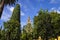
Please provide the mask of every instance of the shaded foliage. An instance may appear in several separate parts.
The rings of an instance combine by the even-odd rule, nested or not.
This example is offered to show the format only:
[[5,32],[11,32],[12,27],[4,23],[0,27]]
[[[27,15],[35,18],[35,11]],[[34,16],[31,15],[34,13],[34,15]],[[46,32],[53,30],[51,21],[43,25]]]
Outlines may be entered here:
[[4,7],[4,6],[9,4],[10,5],[14,4],[19,0],[0,0],[0,17],[1,17]]

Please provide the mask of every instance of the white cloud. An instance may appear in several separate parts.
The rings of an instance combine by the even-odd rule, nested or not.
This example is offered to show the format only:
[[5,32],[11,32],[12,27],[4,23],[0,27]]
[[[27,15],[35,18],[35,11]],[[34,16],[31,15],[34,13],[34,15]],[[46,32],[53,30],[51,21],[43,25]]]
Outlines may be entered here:
[[14,9],[15,8],[11,6],[7,6],[7,9],[11,11],[12,13]]
[[10,10],[12,13],[14,9],[14,7],[11,7]]
[[51,10],[55,10],[57,8],[54,7],[52,8],[51,9]]
[[6,9],[6,7],[4,7],[4,10],[2,15],[1,20],[5,22],[9,20],[12,14],[11,12]]
[[6,14],[8,15],[3,14],[5,15],[2,15],[1,20],[6,22],[7,21],[10,19],[10,15]]
[[56,8],[54,7],[49,10],[51,11],[56,11]]
[[60,1],[60,0],[51,0],[50,3],[59,3]]
[[26,25],[26,22],[21,22],[21,27],[24,28],[22,27]]
[[21,16],[24,16],[25,15],[24,12],[21,11]]
[[57,9],[60,10],[60,7]]
[[59,10],[58,10],[57,11],[59,14],[60,12]]
[[50,9],[50,13],[52,11],[60,13],[60,7],[56,8],[54,7]]
[[22,7],[22,3],[18,2],[19,5],[20,3],[20,7]]
[[56,0],[51,0],[50,3],[57,3]]

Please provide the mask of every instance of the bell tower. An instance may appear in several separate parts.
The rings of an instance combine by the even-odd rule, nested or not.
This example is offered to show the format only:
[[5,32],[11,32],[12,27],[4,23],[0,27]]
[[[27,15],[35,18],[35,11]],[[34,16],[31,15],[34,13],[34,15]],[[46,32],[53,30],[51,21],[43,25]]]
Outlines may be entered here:
[[28,17],[27,22],[26,26],[25,24],[25,29],[26,33],[32,33],[32,27],[30,19],[30,17]]
[[29,16],[28,19],[27,24],[31,23],[30,18]]

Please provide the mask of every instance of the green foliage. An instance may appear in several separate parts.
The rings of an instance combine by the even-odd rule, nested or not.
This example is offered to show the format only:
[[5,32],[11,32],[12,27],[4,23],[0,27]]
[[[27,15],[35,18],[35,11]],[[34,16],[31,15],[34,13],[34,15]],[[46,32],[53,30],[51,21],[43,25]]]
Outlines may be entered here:
[[60,26],[59,28],[60,24],[59,26],[60,22],[59,19],[60,21],[60,14],[59,14],[56,12],[49,12],[46,10],[40,10],[38,15],[34,17],[34,37],[37,38],[40,36],[44,39],[45,38],[47,40],[49,38],[54,37],[58,37],[56,36],[60,35]]
[[[4,0],[4,4],[10,4],[8,5],[15,4],[16,1],[19,1],[17,0]],[[2,2],[3,0],[0,1]]]
[[[48,10],[43,10],[41,9],[38,14],[37,16],[34,16],[33,23],[33,29],[31,23],[29,23],[23,27],[22,34],[21,31],[20,25],[21,27],[20,22],[20,6],[21,5],[17,4],[13,12],[12,16],[9,21],[5,22],[4,25],[4,29],[2,29],[4,30],[0,29],[0,40],[21,40],[19,39],[24,40],[33,40],[33,38],[36,39],[40,38],[39,37],[40,35],[43,40],[49,40],[47,39],[53,38],[57,38],[57,36],[60,36],[60,14],[59,14],[56,12],[48,12]],[[9,4],[11,4],[12,2],[12,4],[17,0],[8,0],[4,3]],[[53,40],[55,39],[51,39]]]
[[29,23],[23,27],[22,39],[25,40],[33,40],[32,37],[33,39],[33,35],[32,32],[33,34],[33,29],[31,23]]
[[20,32],[20,23],[17,21],[12,20],[6,23],[5,24],[6,35],[9,35],[6,37],[10,36],[9,37],[8,39],[13,40],[19,40]]
[[24,31],[21,36],[21,40],[27,40],[27,35]]
[[5,37],[5,30],[2,30],[2,27],[0,30],[0,40],[6,40]]
[[56,37],[60,35],[60,24],[59,26],[60,22],[59,19],[60,21],[60,14],[59,14],[56,12],[51,12],[52,21],[51,22],[54,30],[52,31],[54,31],[53,36]]
[[17,4],[13,12],[13,14],[11,18],[11,20],[16,20],[20,22],[20,6],[21,5]]
[[14,10],[11,18],[8,22],[4,23],[6,35],[6,40],[20,40],[21,29],[20,28],[20,8],[19,4],[17,4]]

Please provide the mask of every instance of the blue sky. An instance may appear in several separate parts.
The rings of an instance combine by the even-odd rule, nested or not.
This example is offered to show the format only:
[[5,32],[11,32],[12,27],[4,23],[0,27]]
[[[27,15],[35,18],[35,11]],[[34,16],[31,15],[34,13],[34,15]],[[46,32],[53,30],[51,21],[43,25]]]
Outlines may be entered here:
[[[58,13],[60,13],[60,2],[59,4],[60,0],[18,0],[19,5],[20,3],[21,11],[21,24],[22,28],[24,24],[25,25],[27,23],[27,19],[29,15],[31,19],[32,24],[33,22],[34,15],[35,17],[38,13],[38,12],[41,8],[45,10],[46,9],[48,9],[50,11],[54,10],[55,12],[57,10]],[[2,23],[8,21],[12,14],[14,7],[15,6],[11,6],[7,5],[6,7],[5,5],[2,16],[0,20],[0,26],[4,24]]]

